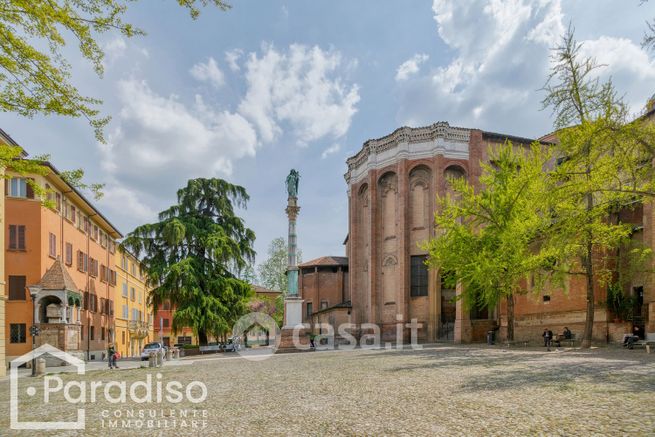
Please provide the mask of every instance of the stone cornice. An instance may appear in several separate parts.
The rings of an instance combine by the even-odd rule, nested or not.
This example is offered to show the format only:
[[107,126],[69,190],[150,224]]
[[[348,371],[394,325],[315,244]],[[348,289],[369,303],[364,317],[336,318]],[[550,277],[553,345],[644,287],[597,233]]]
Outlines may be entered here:
[[[368,170],[388,165],[401,158],[416,159],[434,156],[440,153],[453,158],[468,158],[468,147],[470,136],[470,129],[450,126],[448,122],[438,122],[428,126],[415,128],[407,127],[398,128],[390,134],[381,138],[367,140],[360,151],[355,155],[347,159],[348,170],[344,177],[349,185],[353,182],[357,182]],[[422,147],[409,147],[410,144],[422,145]],[[407,145],[403,148],[399,145]]]

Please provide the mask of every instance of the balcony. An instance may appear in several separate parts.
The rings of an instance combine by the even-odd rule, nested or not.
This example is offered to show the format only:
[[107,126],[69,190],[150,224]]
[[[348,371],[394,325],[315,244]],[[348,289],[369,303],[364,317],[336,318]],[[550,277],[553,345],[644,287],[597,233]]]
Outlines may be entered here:
[[149,329],[148,323],[144,321],[136,320],[130,320],[128,323],[128,329],[130,336],[134,338],[141,339],[147,337]]

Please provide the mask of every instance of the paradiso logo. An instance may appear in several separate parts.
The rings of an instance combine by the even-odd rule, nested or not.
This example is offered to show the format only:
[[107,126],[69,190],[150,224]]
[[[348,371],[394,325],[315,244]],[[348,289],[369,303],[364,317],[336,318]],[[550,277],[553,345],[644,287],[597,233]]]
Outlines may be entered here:
[[[129,382],[116,380],[107,381],[75,380],[65,382],[60,376],[47,375],[35,386],[31,385],[24,390],[30,400],[30,405],[20,406],[20,398],[18,368],[27,362],[47,354],[76,368],[76,375],[84,376],[86,372],[85,362],[72,355],[46,344],[10,362],[10,428],[16,430],[70,430],[85,429],[86,421],[86,410],[78,406],[103,400],[111,404],[124,404],[128,402],[139,404],[159,404],[166,403],[175,404],[187,401],[193,404],[198,404],[206,400],[208,391],[205,384],[199,381],[192,381],[185,386],[178,381],[163,382],[161,373],[156,374],[154,383],[152,374],[146,374],[145,380]],[[19,421],[19,413],[33,413],[37,410],[40,415],[47,415],[50,405],[56,405],[57,416],[65,416],[60,409],[62,401],[71,405],[70,415],[77,418],[72,421]],[[26,381],[34,382],[35,378],[20,378]],[[43,396],[37,398],[37,392],[41,392]]]

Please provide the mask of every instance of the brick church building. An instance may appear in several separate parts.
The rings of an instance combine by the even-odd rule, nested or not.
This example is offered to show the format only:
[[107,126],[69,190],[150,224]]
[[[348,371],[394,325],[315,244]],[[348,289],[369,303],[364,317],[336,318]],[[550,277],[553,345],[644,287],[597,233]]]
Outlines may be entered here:
[[[435,236],[433,222],[437,194],[443,196],[450,189],[446,176],[466,178],[475,186],[482,172],[481,162],[488,161],[488,149],[509,140],[516,145],[530,145],[535,139],[451,126],[445,121],[425,127],[415,128],[403,127],[382,138],[366,141],[359,152],[347,160],[346,182],[348,186],[349,228],[345,243],[347,257],[325,257],[301,265],[301,292],[305,322],[338,324],[346,322],[357,324],[373,323],[379,326],[384,341],[395,340],[398,316],[406,323],[415,318],[422,325],[418,333],[420,342],[448,341],[465,342],[483,341],[489,329],[498,329],[501,337],[506,336],[507,322],[504,304],[496,308],[465,310],[456,296],[457,290],[443,287],[438,272],[426,267],[427,252],[420,247],[420,243]],[[516,296],[515,303],[515,339],[539,341],[544,327],[560,333],[565,325],[581,336],[585,320],[586,294],[584,280],[572,279],[567,290],[548,290]],[[603,305],[596,305],[594,341],[621,340],[623,332],[630,332],[633,323],[640,325],[642,332],[655,332],[655,294],[651,277],[636,277],[623,291],[638,298],[632,323],[616,323]],[[655,249],[652,205],[647,204],[625,213],[623,219],[635,225],[633,237]],[[606,290],[599,286],[596,291],[596,302],[606,301]],[[546,145],[555,138],[544,137],[539,140]],[[653,116],[655,112],[652,108],[646,116]]]

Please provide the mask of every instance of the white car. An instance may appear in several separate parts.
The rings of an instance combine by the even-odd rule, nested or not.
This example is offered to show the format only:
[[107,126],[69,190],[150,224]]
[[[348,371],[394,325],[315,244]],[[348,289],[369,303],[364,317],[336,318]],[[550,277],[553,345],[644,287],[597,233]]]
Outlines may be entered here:
[[166,351],[166,347],[164,346],[160,343],[156,342],[152,342],[145,345],[142,352],[141,353],[141,360],[143,361],[148,360],[151,352],[163,353],[165,355]]

